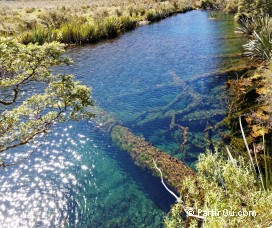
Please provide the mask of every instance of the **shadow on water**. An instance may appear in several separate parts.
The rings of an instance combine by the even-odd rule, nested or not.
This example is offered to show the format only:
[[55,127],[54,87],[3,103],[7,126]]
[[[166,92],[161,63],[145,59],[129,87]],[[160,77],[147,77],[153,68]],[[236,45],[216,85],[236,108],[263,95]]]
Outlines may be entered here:
[[114,155],[114,159],[116,159],[119,163],[123,170],[130,175],[135,182],[139,184],[146,194],[148,194],[149,198],[153,201],[154,201],[157,206],[165,212],[169,211],[171,205],[175,202],[175,198],[169,194],[163,186],[159,177],[156,177],[146,170],[142,169],[142,168],[135,165],[129,154],[124,151],[119,151],[116,147],[116,150],[113,155]]

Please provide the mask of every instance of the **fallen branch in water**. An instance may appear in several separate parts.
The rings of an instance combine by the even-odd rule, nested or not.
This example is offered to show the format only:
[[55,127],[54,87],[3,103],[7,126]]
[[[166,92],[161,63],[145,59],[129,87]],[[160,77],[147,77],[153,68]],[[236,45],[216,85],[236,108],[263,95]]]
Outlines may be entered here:
[[153,161],[156,169],[160,172],[161,180],[161,182],[165,188],[169,193],[175,197],[178,203],[183,203],[181,199],[172,191],[168,188],[164,182],[163,177],[161,170],[157,167],[157,165],[154,160],[153,158]]
[[[153,162],[154,164],[156,169],[159,171],[161,179],[161,182],[165,188],[170,194],[174,196],[178,203],[184,204],[183,203],[183,201],[172,191],[168,188],[164,182],[163,177],[162,171],[159,169],[154,159],[153,158]],[[192,217],[203,220],[207,220],[206,219],[204,216],[194,215],[194,209],[192,208],[187,208],[183,206],[184,210],[187,216]]]

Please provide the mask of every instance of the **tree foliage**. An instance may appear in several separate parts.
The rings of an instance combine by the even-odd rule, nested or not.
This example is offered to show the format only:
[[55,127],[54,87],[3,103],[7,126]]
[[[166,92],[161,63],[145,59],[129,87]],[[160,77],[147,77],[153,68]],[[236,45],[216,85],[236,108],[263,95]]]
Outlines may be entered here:
[[[0,38],[0,136],[0,153],[6,152],[11,149],[31,142],[37,136],[47,132],[54,123],[71,119],[77,120],[92,115],[86,108],[93,105],[90,94],[91,89],[83,85],[79,81],[75,81],[72,75],[61,74],[55,75],[52,73],[51,68],[58,65],[72,63],[68,58],[63,57],[64,46],[56,42],[48,43],[41,46],[34,44],[24,45],[11,38]],[[3,159],[0,165],[5,166]]]

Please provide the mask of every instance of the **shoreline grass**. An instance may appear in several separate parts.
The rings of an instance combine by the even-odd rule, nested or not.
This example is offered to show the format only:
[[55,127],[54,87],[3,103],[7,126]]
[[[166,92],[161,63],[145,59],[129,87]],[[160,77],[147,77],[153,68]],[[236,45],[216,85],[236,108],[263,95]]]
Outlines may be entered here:
[[173,0],[165,1],[143,0],[136,2],[131,0],[125,3],[113,0],[108,2],[99,1],[91,3],[81,0],[75,8],[71,8],[74,4],[71,3],[68,7],[62,4],[68,2],[64,0],[59,2],[53,1],[47,4],[43,2],[31,0],[22,3],[18,1],[12,2],[8,7],[8,3],[0,3],[0,7],[1,11],[0,16],[2,23],[0,23],[0,35],[5,36],[16,36],[18,40],[24,44],[33,43],[37,43],[42,44],[46,42],[58,41],[67,44],[76,44],[78,45],[90,43],[94,43],[100,40],[113,38],[126,31],[133,29],[142,24],[157,21],[177,13],[182,13],[194,9],[193,2],[185,0]]

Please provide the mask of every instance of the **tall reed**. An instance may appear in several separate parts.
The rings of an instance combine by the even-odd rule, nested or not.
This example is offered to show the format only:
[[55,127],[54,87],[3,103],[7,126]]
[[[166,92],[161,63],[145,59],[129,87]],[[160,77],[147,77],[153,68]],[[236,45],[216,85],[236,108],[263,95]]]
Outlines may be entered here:
[[[21,42],[25,44],[30,43],[38,43],[40,44],[54,40],[69,44],[79,44],[94,43],[101,39],[107,39],[116,37],[121,33],[128,30],[134,29],[137,25],[139,21],[149,21],[151,22],[159,20],[173,14],[173,13],[186,11],[192,9],[188,6],[178,0],[171,2],[166,1],[164,2],[157,2],[153,4],[152,1],[145,4],[131,4],[127,6],[115,7],[112,14],[110,10],[102,8],[97,11],[94,10],[92,14],[83,16],[84,15],[73,15],[67,12],[68,10],[53,11],[47,14],[43,13],[38,16],[39,24],[33,29],[28,30],[21,33],[20,38]],[[65,15],[58,15],[63,13]]]

